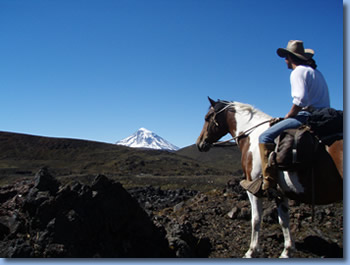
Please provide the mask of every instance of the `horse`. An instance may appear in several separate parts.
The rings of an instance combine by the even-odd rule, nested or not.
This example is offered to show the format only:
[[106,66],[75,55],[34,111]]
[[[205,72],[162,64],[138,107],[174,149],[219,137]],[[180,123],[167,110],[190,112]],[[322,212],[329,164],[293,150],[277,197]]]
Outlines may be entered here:
[[[278,180],[278,185],[279,195],[276,199],[279,223],[281,226],[284,238],[284,248],[279,258],[289,258],[295,250],[294,241],[292,237],[289,225],[289,217],[288,200],[290,199],[305,203],[316,205],[327,204],[343,200],[343,139],[335,141],[331,146],[325,148],[323,153],[318,157],[315,165],[311,167],[312,169],[299,170],[295,172],[279,171]],[[208,97],[211,105],[209,110],[205,117],[205,122],[202,130],[196,142],[198,149],[203,152],[209,151],[212,146],[226,134],[231,134],[232,138],[237,144],[241,152],[241,164],[243,172],[247,181],[252,181],[262,178],[261,162],[258,144],[259,135],[269,127],[272,117],[248,104],[238,102],[220,101],[214,101]],[[251,207],[251,240],[249,248],[243,257],[248,258],[257,257],[260,251],[259,244],[259,233],[262,216],[262,196],[255,195],[247,191]]]

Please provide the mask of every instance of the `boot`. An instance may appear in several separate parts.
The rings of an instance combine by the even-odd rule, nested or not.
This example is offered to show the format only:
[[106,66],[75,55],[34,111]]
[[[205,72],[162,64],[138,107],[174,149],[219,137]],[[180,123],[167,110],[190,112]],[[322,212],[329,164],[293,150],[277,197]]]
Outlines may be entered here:
[[277,184],[277,179],[278,171],[276,167],[272,166],[269,165],[268,160],[270,154],[275,148],[275,144],[273,143],[259,143],[260,156],[261,156],[262,169],[263,179],[262,190],[266,190],[270,188],[275,188]]

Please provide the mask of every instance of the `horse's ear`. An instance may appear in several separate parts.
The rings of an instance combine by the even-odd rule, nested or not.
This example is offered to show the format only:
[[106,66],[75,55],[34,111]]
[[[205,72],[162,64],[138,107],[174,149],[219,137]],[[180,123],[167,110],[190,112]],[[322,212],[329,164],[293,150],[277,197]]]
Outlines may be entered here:
[[213,100],[208,96],[208,99],[212,107],[216,107],[215,106],[217,102],[216,102]]

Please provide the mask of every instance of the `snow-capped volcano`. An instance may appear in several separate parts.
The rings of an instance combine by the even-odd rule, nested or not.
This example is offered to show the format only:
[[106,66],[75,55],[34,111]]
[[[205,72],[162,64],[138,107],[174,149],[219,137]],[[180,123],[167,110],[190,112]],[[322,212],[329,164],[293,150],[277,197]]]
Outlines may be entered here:
[[167,150],[174,151],[180,149],[167,141],[156,134],[144,128],[140,128],[139,130],[130,136],[120,141],[116,142],[117,145],[122,145],[130,147],[141,148],[153,149],[162,150]]

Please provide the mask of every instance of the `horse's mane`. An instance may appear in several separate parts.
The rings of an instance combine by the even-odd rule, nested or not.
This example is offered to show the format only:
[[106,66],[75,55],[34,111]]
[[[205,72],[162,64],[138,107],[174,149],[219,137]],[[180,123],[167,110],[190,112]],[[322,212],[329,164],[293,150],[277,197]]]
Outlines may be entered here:
[[227,107],[230,109],[235,111],[236,112],[246,112],[250,113],[251,117],[254,115],[261,116],[259,117],[266,118],[271,118],[269,115],[256,108],[249,104],[239,102],[235,101],[231,101],[219,100],[221,108]]

